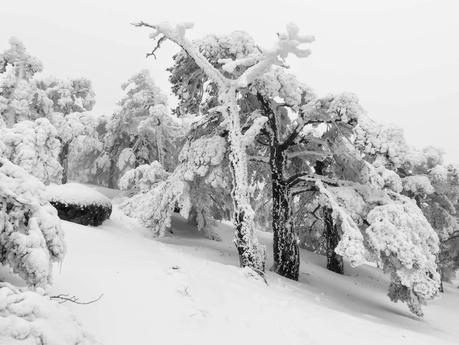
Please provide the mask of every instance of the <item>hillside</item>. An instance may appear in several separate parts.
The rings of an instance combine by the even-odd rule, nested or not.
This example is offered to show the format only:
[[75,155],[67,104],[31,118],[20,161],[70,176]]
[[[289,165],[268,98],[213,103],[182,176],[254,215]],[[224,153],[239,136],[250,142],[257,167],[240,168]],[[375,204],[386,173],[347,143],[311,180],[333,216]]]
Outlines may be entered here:
[[[216,229],[223,241],[217,242],[206,239],[182,219],[176,216],[173,225],[173,234],[160,240],[154,239],[134,220],[123,215],[115,206],[111,219],[97,229],[64,222],[68,254],[59,272],[56,272],[52,292],[78,296],[82,301],[93,299],[103,293],[101,300],[88,305],[67,304],[86,328],[105,344],[116,345],[137,344],[330,344],[334,343],[349,344],[454,344],[459,336],[455,308],[459,303],[459,289],[446,283],[446,294],[425,308],[425,316],[423,320],[412,317],[405,305],[392,303],[386,296],[387,278],[371,267],[350,268],[346,266],[346,276],[340,276],[324,269],[324,258],[302,250],[301,274],[299,282],[290,281],[270,272],[266,276],[267,283],[238,267],[238,259],[232,241],[232,228],[224,223]],[[262,242],[270,249],[270,233],[257,233]]]

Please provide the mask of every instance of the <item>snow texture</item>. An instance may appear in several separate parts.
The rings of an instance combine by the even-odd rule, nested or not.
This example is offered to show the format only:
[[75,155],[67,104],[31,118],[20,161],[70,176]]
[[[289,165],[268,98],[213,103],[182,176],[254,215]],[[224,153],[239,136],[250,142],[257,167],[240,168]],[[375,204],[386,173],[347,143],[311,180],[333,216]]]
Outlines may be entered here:
[[34,292],[12,286],[11,284],[0,282],[0,344],[9,345],[92,345],[99,344],[88,333],[84,331],[81,325],[69,311],[66,307],[52,300],[41,291]]
[[48,201],[53,202],[59,202],[63,204],[90,205],[94,205],[111,206],[111,201],[106,197],[102,194],[84,185],[77,183],[68,183],[62,185],[52,184],[46,187]]

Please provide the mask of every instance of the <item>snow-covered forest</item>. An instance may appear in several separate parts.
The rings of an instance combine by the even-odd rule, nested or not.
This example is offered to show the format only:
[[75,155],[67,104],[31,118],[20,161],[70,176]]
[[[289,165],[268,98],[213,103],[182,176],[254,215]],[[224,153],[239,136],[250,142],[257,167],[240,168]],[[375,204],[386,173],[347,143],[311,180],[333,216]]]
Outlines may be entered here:
[[[119,87],[119,97],[113,112],[101,114],[94,108],[103,90],[96,89],[89,75],[61,76],[46,72],[49,68],[19,36],[0,43],[0,144],[0,344],[82,345],[154,344],[458,344],[459,292],[456,274],[459,267],[459,163],[439,145],[415,145],[408,140],[403,127],[375,119],[357,93],[347,91],[320,93],[289,66],[293,62],[307,66],[319,38],[305,32],[303,23],[287,23],[281,32],[271,32],[270,47],[259,43],[249,32],[237,30],[223,34],[211,32],[196,37],[192,22],[155,22],[138,12],[139,21],[118,23],[145,39],[147,64],[164,66],[170,89],[159,86],[152,69],[132,65],[131,75]],[[166,59],[163,50],[173,47],[175,53]]]

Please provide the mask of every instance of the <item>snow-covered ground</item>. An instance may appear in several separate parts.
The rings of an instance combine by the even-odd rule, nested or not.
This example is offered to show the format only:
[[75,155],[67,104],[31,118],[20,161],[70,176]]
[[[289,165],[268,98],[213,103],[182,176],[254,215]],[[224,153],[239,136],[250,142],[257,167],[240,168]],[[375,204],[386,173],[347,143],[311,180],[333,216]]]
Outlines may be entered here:
[[[216,229],[223,241],[209,241],[179,217],[173,220],[173,234],[160,240],[155,239],[134,220],[125,216],[116,208],[116,199],[111,220],[96,228],[64,222],[68,253],[62,266],[54,276],[53,294],[64,293],[77,296],[83,301],[94,299],[103,293],[103,297],[97,302],[87,305],[67,304],[89,332],[105,345],[194,344],[339,344],[457,344],[459,337],[458,317],[459,313],[459,289],[446,283],[446,294],[425,308],[425,317],[421,320],[412,316],[405,305],[391,303],[386,296],[388,282],[385,276],[371,267],[350,268],[346,265],[346,276],[341,276],[325,270],[323,257],[302,251],[300,282],[290,281],[270,272],[266,274],[267,282],[252,276],[250,272],[239,268],[235,248],[231,241],[233,232],[230,226],[223,224]],[[269,233],[258,233],[259,238],[269,249],[271,241]],[[117,196],[113,191],[109,197]]]

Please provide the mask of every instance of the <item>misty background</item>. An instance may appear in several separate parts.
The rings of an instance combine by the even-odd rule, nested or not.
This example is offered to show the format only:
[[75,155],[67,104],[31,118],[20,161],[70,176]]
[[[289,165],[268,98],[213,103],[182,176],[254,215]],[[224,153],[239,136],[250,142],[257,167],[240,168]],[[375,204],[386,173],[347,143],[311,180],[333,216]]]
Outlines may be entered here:
[[97,101],[94,111],[99,114],[111,114],[121,95],[120,85],[140,69],[147,68],[151,71],[155,81],[168,95],[172,105],[175,101],[170,92],[167,69],[172,63],[171,57],[178,49],[167,42],[157,55],[157,59],[144,57],[153,47],[153,41],[148,38],[148,31],[132,27],[130,23],[141,20],[153,23],[190,21],[196,24],[189,34],[192,39],[208,34],[223,34],[238,30],[247,31],[262,46],[270,47],[275,40],[276,33],[284,30],[285,24],[293,22],[299,26],[302,33],[315,35],[316,41],[311,45],[312,55],[305,59],[289,58],[288,62],[299,79],[315,90],[318,95],[347,91],[356,93],[369,116],[382,123],[393,123],[404,129],[408,143],[414,146],[434,145],[445,149],[447,161],[459,163],[458,127],[459,71],[459,2],[454,0],[391,0],[387,1],[361,0],[342,1],[338,0],[284,0],[280,1],[238,0],[225,1],[207,0],[180,1],[136,0],[125,1],[93,0],[39,0],[16,0],[0,7],[0,50],[7,49],[9,37],[15,36],[24,42],[29,52],[43,62],[45,75],[54,75],[58,77],[87,77],[93,82]]

